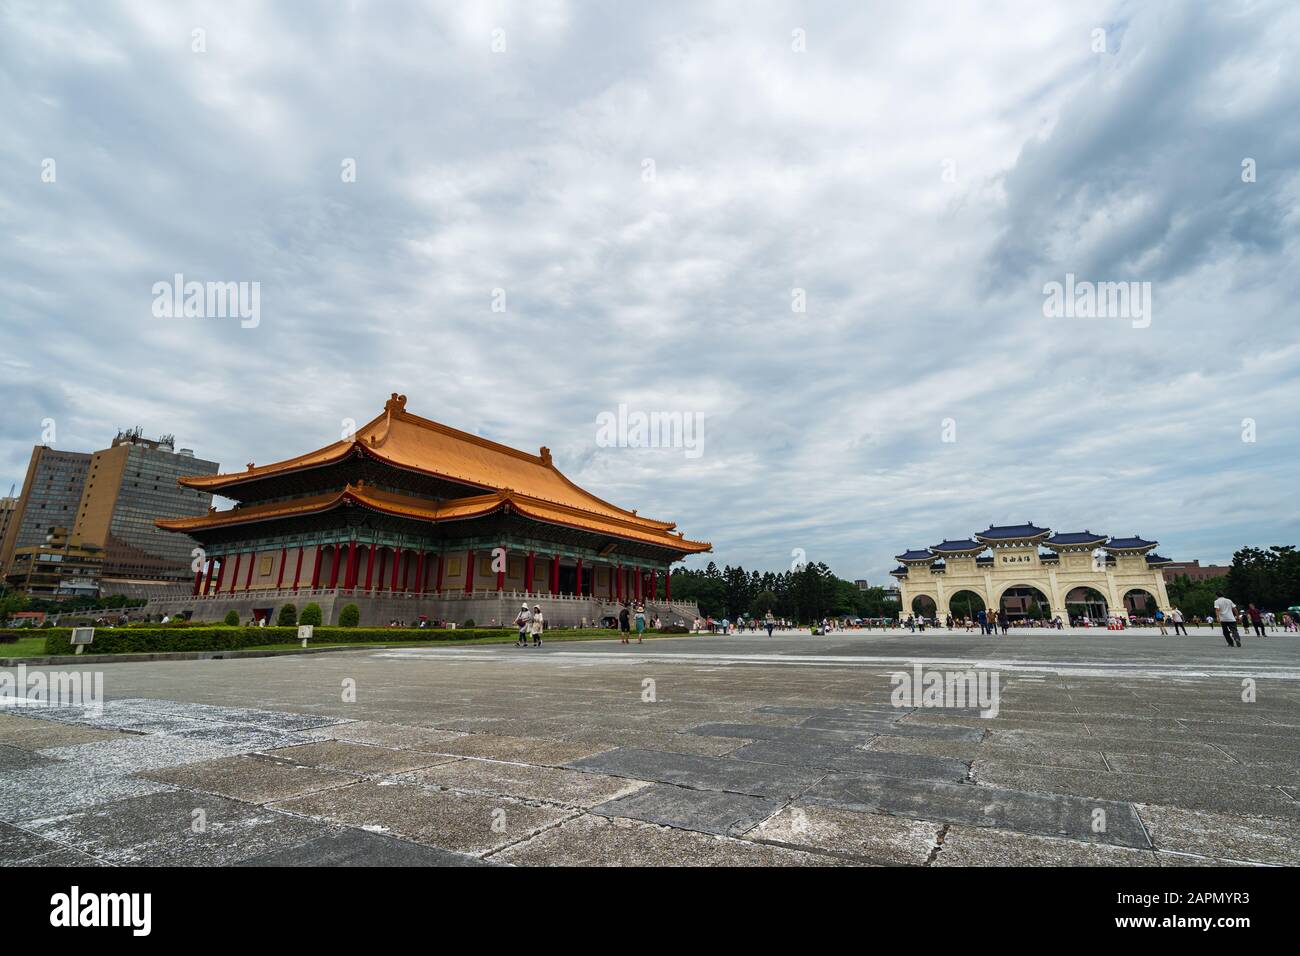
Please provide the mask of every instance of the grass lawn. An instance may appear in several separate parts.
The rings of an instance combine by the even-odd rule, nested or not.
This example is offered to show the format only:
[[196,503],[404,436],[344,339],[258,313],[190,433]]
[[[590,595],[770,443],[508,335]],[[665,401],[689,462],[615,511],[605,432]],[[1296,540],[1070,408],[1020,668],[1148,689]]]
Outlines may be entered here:
[[6,643],[0,644],[0,658],[11,657],[15,658],[45,656],[45,635],[30,637],[20,637],[16,643]]
[[[512,631],[498,636],[478,638],[460,641],[438,640],[422,641],[391,641],[332,643],[327,640],[309,642],[309,648],[336,648],[386,646],[416,647],[435,646],[442,647],[493,644],[511,644],[517,640],[516,632]],[[544,643],[567,641],[609,640],[618,638],[618,632],[611,629],[559,629],[546,632],[543,638]],[[296,642],[272,644],[243,648],[239,650],[301,650],[301,643]],[[645,637],[680,637],[688,635],[658,634],[646,631]]]

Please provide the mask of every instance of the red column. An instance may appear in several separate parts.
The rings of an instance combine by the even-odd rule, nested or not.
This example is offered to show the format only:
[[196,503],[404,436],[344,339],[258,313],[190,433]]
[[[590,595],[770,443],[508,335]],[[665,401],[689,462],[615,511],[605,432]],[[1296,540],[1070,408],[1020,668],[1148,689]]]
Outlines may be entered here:
[[219,560],[219,565],[213,590],[211,593],[219,593],[223,582],[226,568],[226,557],[222,556]]
[[667,568],[665,572],[665,601],[671,602],[671,568]]
[[300,545],[298,552],[295,570],[292,587],[292,590],[296,592],[298,590],[304,554],[304,548]]
[[425,551],[421,550],[418,554],[416,572],[413,590],[417,593],[424,593],[424,588],[425,574],[426,570],[425,565]]
[[245,580],[245,591],[251,590],[251,581],[257,556],[257,552],[251,553]]
[[196,596],[199,594],[202,582],[203,574],[202,567],[196,571],[192,588],[192,595]]
[[657,600],[657,571],[652,570],[650,574],[649,585],[649,596],[650,600]]
[[355,589],[359,574],[359,550],[357,546],[357,542],[354,540],[349,543],[348,564],[348,574],[346,586],[349,589]]
[[464,592],[468,594],[473,592],[474,564],[475,557],[473,549],[467,552],[467,562]]
[[367,574],[365,581],[364,588],[367,592],[372,590],[373,575],[376,549],[376,545],[372,543],[369,547],[368,554]]
[[616,590],[615,597],[621,604],[623,597],[623,585],[624,571],[621,563],[617,565],[615,578]]
[[443,589],[443,576],[444,558],[442,554],[439,554],[437,562],[436,584],[435,588],[436,592],[440,594]]
[[398,576],[399,566],[401,562],[401,551],[398,549],[394,549],[393,556],[393,562],[390,585],[390,590],[394,592],[398,591]]
[[217,564],[217,559],[209,557],[206,579],[202,591],[205,596],[211,592],[212,581]]
[[608,580],[608,597],[612,600],[615,596],[615,569],[611,566],[608,570],[609,577]]
[[313,571],[311,581],[311,589],[316,591],[319,587],[323,547],[317,544],[315,553]]
[[336,544],[332,546],[333,554],[333,558],[330,578],[328,587],[333,590],[337,587],[339,575],[340,555],[340,547]]
[[553,595],[558,594],[559,580],[559,556],[552,556],[550,560],[550,568],[549,593]]
[[281,589],[283,581],[285,565],[287,562],[287,548],[282,547],[276,586],[277,590]]
[[508,554],[503,546],[502,563],[501,568],[497,571],[496,580],[496,590],[500,592],[504,590],[506,574],[506,569],[508,558]]
[[583,593],[583,563],[581,558],[576,559],[576,574],[575,593],[580,597]]
[[534,577],[535,551],[529,551],[525,561],[525,578],[524,585],[526,593],[531,593],[533,589]]
[[237,554],[233,568],[231,592],[232,593],[236,590],[238,582],[238,577],[242,554]]

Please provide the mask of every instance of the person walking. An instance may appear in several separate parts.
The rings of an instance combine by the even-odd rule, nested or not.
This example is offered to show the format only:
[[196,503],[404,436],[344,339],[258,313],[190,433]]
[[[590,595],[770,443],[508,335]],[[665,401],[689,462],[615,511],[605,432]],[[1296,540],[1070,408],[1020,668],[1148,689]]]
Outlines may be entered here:
[[1263,637],[1265,633],[1262,614],[1255,604],[1249,602],[1246,614],[1256,636]]
[[629,610],[628,605],[624,602],[619,613],[619,628],[621,636],[621,643],[625,644],[629,643],[630,624],[629,623]]
[[532,635],[534,648],[543,644],[542,635],[544,628],[544,622],[543,615],[540,605],[534,605],[529,626]]
[[1175,627],[1175,636],[1181,633],[1184,636],[1188,636],[1188,634],[1181,610],[1176,606],[1171,609],[1169,617]]
[[1009,625],[1009,618],[1006,610],[1003,608],[997,612],[997,622],[1001,629],[1002,635],[1007,637]]
[[764,621],[764,625],[767,631],[769,638],[772,637],[774,628],[776,623],[774,616],[770,608],[766,613]]
[[976,616],[982,635],[985,635],[989,633],[988,621],[988,613],[983,607],[978,611]]
[[637,644],[643,643],[643,636],[646,626],[646,612],[644,606],[638,605],[635,617],[636,628],[638,639]]
[[1165,616],[1162,610],[1157,609],[1155,613],[1155,621],[1159,629],[1162,636],[1168,636],[1166,625]]
[[1220,595],[1214,602],[1215,616],[1221,627],[1224,638],[1229,646],[1241,647],[1240,636],[1237,626],[1237,612],[1235,604],[1228,597]]
[[514,621],[518,631],[516,646],[526,646],[528,638],[531,616],[528,606],[524,602]]

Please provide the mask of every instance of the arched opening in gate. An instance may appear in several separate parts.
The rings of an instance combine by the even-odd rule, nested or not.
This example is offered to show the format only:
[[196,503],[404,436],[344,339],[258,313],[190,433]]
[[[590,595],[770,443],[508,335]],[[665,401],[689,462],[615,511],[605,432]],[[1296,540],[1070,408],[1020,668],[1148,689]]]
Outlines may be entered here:
[[1065,596],[1066,607],[1072,623],[1082,623],[1085,619],[1094,625],[1103,625],[1107,622],[1108,614],[1107,604],[1104,596],[1094,588],[1086,586],[1072,588]]
[[937,615],[937,605],[933,597],[923,594],[915,597],[912,601],[911,610],[913,615],[924,617],[931,620],[935,619]]
[[1008,587],[1002,594],[999,601],[999,609],[1005,612],[1011,621],[1028,621],[1045,622],[1052,617],[1050,602],[1042,591],[1035,587],[1027,585]]
[[1128,612],[1130,618],[1138,622],[1149,622],[1154,620],[1154,616],[1159,607],[1156,597],[1148,590],[1137,588],[1126,592],[1123,598],[1124,605]]
[[985,601],[979,593],[969,590],[959,590],[949,597],[949,610],[954,619],[962,621],[968,618],[974,621],[979,611],[986,609]]

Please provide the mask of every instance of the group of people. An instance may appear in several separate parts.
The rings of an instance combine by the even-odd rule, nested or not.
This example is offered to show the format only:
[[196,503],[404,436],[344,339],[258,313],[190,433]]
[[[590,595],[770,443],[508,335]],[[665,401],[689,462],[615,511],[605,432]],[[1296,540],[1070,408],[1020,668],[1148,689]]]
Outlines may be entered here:
[[542,636],[545,626],[544,616],[540,605],[534,605],[531,611],[525,602],[513,622],[518,629],[518,636],[515,646],[520,647],[529,646],[529,637],[532,637],[532,646],[542,646]]
[[[644,605],[638,604],[631,607],[625,602],[619,612],[618,618],[621,643],[629,645],[632,628],[635,627],[638,644],[643,643],[643,635],[647,626],[647,613]],[[655,623],[656,629],[660,624],[656,617]]]

